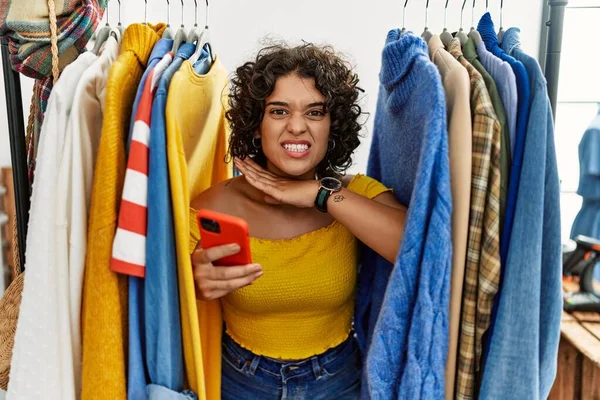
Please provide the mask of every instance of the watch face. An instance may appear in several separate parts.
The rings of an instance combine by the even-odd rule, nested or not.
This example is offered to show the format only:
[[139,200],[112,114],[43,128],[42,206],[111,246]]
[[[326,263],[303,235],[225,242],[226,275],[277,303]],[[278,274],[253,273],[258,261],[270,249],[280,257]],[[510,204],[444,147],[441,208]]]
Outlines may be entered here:
[[329,190],[334,191],[340,190],[342,187],[342,183],[337,179],[330,177],[326,177],[320,180],[320,182],[322,187]]

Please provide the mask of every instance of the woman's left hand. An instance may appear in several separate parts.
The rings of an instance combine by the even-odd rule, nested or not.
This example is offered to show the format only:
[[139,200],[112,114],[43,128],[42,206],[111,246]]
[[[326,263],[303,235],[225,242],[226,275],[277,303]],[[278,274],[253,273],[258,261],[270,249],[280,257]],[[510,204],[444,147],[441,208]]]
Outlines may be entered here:
[[248,157],[243,160],[236,158],[234,162],[237,168],[244,176],[248,183],[265,194],[265,202],[272,204],[287,204],[303,208],[309,208],[314,207],[314,203],[320,186],[319,182],[315,180],[292,180],[279,177],[267,171]]

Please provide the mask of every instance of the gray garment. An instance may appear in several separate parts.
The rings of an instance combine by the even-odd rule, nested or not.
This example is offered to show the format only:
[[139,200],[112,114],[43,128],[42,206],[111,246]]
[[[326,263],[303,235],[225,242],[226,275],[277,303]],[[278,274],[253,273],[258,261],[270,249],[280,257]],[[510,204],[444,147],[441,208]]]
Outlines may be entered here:
[[509,127],[509,131],[511,147],[510,154],[514,155],[514,150],[516,135],[517,112],[518,100],[517,88],[515,75],[509,63],[500,59],[487,50],[483,41],[478,41],[476,44],[477,52],[480,60],[485,69],[494,79],[501,99],[504,106],[507,120]]

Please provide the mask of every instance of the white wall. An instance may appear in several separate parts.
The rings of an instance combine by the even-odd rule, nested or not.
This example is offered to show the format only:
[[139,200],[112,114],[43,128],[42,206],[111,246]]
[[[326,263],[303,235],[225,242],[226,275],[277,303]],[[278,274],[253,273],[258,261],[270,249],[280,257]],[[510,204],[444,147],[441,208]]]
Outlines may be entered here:
[[[353,172],[364,171],[366,167],[376,101],[381,50],[388,29],[402,27],[402,12],[403,0],[304,0],[300,1],[262,0],[258,1],[228,0],[211,0],[210,4],[209,21],[213,46],[227,69],[231,72],[238,65],[250,58],[260,47],[259,40],[269,34],[294,42],[302,40],[331,44],[350,59],[360,77],[362,88],[366,90],[363,109],[372,113],[365,129],[366,136],[355,157]],[[538,53],[542,7],[542,0],[522,0],[518,1],[504,1],[504,27],[517,26],[521,28],[524,49],[536,58]],[[10,157],[3,81],[0,80],[0,165],[10,165]],[[406,27],[420,34],[423,30],[425,19],[425,0],[410,0],[406,12]],[[144,21],[144,0],[122,0],[122,23],[127,24]],[[444,0],[430,0],[428,27],[435,33],[440,33],[444,24]],[[166,21],[166,0],[148,0],[148,22]],[[451,0],[448,5],[447,24],[450,31],[458,30],[460,23],[460,0]],[[171,0],[171,25],[176,30],[181,21],[181,3],[177,0]],[[23,78],[24,119],[27,120],[32,84],[31,79]],[[186,27],[190,28],[194,21],[194,1],[185,0],[184,13]],[[489,9],[498,27],[499,21],[499,0],[489,0]],[[467,31],[471,25],[471,1],[469,0],[464,13],[463,26]],[[485,1],[479,0],[475,8],[475,25],[485,10]],[[110,20],[114,25],[117,20],[117,1],[110,0]],[[199,7],[199,25],[203,26],[205,15],[204,1],[198,0]]]

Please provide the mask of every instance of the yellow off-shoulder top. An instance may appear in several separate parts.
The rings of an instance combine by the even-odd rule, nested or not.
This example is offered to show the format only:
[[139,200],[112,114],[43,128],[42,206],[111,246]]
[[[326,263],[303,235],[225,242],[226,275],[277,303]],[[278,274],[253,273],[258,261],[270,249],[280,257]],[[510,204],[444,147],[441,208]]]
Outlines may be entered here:
[[[358,263],[358,253],[357,238],[339,222],[335,221],[327,226],[290,239],[269,239],[251,238],[252,260],[262,266],[264,274],[251,285],[234,291],[221,299],[222,308],[227,332],[238,344],[256,354],[278,359],[302,359],[319,354],[344,342],[350,333],[353,315]],[[382,193],[390,190],[376,180],[363,175],[356,175],[348,185],[348,190],[372,199]],[[194,247],[199,239],[198,224],[190,222]]]

